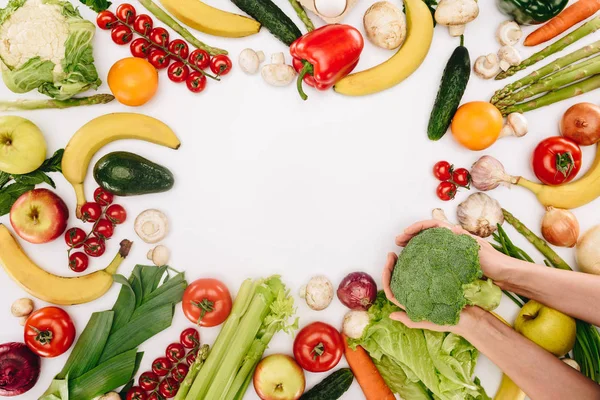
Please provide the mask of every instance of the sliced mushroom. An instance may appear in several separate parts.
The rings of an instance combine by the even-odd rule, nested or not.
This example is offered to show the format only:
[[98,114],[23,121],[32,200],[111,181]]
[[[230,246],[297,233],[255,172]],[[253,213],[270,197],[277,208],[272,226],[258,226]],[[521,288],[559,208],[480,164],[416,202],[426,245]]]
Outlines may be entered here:
[[135,220],[134,227],[136,233],[145,243],[156,243],[165,238],[168,232],[168,220],[164,213],[155,209],[148,209],[139,214]]
[[484,79],[490,79],[496,76],[500,71],[500,64],[497,54],[491,53],[485,56],[481,56],[477,58],[474,64],[473,69],[476,75]]
[[502,45],[508,45],[512,46],[518,43],[523,35],[523,33],[519,25],[514,21],[505,21],[501,23],[497,30],[496,35],[498,42]]

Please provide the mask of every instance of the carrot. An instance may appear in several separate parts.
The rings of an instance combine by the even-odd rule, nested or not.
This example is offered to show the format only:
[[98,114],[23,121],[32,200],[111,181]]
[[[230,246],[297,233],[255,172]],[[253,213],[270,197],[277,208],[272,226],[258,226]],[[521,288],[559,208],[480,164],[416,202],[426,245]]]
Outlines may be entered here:
[[534,46],[545,42],[557,36],[578,23],[586,19],[596,13],[600,8],[600,0],[580,0],[565,9],[560,14],[553,18],[544,25],[528,35],[524,42],[524,46]]
[[395,396],[389,388],[380,374],[367,352],[362,347],[357,346],[355,350],[351,349],[348,345],[348,339],[346,335],[342,335],[344,340],[345,348],[345,357],[361,388],[367,400],[395,400]]

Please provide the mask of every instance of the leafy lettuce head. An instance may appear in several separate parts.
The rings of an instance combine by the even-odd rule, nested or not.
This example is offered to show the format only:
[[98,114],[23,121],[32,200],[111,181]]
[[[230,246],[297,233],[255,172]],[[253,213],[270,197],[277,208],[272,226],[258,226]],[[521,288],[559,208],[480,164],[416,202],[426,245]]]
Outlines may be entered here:
[[15,93],[25,93],[35,89],[55,99],[64,100],[91,88],[96,89],[101,83],[94,65],[92,42],[95,30],[94,24],[83,19],[77,10],[68,1],[54,0],[10,0],[6,8],[0,10],[0,56],[3,80],[8,88]]

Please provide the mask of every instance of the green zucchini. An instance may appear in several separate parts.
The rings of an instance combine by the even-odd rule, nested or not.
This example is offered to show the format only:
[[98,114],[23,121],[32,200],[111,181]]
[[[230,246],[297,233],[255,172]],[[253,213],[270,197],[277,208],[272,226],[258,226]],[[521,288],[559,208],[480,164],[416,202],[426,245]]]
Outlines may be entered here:
[[353,374],[349,368],[343,368],[334,372],[320,382],[301,396],[299,400],[337,400],[347,391],[352,383],[354,378]]
[[263,26],[267,28],[272,34],[284,43],[289,46],[298,38],[303,35],[300,30],[288,16],[276,5],[270,0],[231,0],[236,6],[256,20]]
[[434,104],[430,117],[427,132],[429,140],[438,140],[444,136],[459,105],[467,85],[471,71],[469,52],[463,45],[463,39],[461,36],[461,44],[456,48],[448,61],[443,73],[441,83]]
[[172,188],[174,184],[174,178],[172,173],[166,168],[140,156],[129,152],[115,152],[107,154],[103,157],[95,164],[93,174],[96,181],[100,187],[118,196],[129,196],[163,192]]

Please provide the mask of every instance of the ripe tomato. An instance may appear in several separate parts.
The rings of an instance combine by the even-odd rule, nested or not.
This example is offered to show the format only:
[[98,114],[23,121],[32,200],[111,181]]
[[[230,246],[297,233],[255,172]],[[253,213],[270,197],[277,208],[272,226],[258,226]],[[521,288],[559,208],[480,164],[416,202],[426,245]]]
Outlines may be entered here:
[[186,362],[188,366],[191,366],[195,361],[197,357],[197,353],[192,351],[191,353],[190,351],[186,357]]
[[224,322],[231,312],[232,304],[232,299],[229,291],[223,282],[214,279],[198,279],[190,284],[184,293],[182,303],[184,313],[191,322],[196,323],[201,326],[210,327],[216,326]]
[[142,373],[139,378],[138,383],[141,388],[146,391],[151,391],[155,389],[158,385],[160,380],[159,379],[159,378],[155,373],[151,371],[147,371],[147,372]]
[[342,356],[344,347],[342,338],[337,329],[330,325],[322,322],[315,322],[306,326],[298,332],[293,347],[294,358],[302,368],[310,372],[325,372],[335,367],[339,362]]
[[470,174],[468,170],[464,168],[459,168],[455,170],[454,170],[452,174],[452,179],[455,184],[462,187],[469,188],[471,182],[471,178]]
[[42,308],[33,312],[28,318],[25,324],[24,335],[25,344],[35,353],[42,357],[55,357],[60,355],[67,351],[71,346],[75,338],[75,327],[70,317],[67,312],[60,308],[51,306]]
[[180,83],[185,81],[189,74],[189,69],[183,62],[179,61],[174,61],[168,68],[168,76],[170,80],[176,83]]
[[175,363],[180,361],[185,357],[186,353],[185,349],[183,345],[179,343],[171,343],[167,348],[165,354],[167,358],[171,362]]
[[126,219],[127,215],[125,209],[120,205],[116,204],[112,204],[112,205],[108,207],[105,213],[106,218],[111,222],[116,225],[124,223]]
[[449,162],[445,161],[439,161],[434,165],[433,169],[433,173],[436,178],[441,181],[446,181],[451,180],[453,167],[452,166]]
[[460,144],[469,149],[477,151],[485,149],[492,145],[499,137],[503,123],[503,118],[501,112],[493,105],[487,102],[479,101],[466,103],[459,107],[453,118],[451,125],[451,130],[454,137]]
[[82,229],[78,228],[71,228],[66,231],[64,236],[66,244],[71,248],[78,248],[82,246],[86,238],[86,233]]
[[150,41],[158,45],[163,47],[167,47],[169,43],[169,35],[168,31],[164,28],[160,27],[155,27],[157,28],[153,28],[148,36],[149,36]]
[[113,28],[118,22],[118,21],[117,17],[110,11],[106,10],[99,13],[98,14],[96,20],[98,27],[104,30],[109,30]]
[[141,58],[130,57],[119,60],[112,66],[108,74],[108,84],[113,94],[120,103],[130,106],[139,106],[144,104],[150,100],[154,95],[158,87],[158,73],[154,67],[147,61]]
[[72,271],[77,272],[83,272],[88,268],[89,260],[87,255],[81,252],[74,252],[69,257],[69,267]]
[[225,55],[221,54],[215,56],[211,58],[210,63],[210,68],[213,73],[221,76],[225,75],[229,73],[232,67],[232,63],[229,57]]
[[148,60],[152,66],[158,70],[163,69],[168,67],[170,60],[169,56],[167,54],[164,50],[155,48],[151,50],[150,54],[148,56]]
[[192,64],[197,66],[198,68],[203,69],[207,68],[210,64],[210,57],[209,53],[202,49],[196,49],[190,54],[189,59],[188,61]]
[[180,386],[179,384],[174,378],[168,377],[161,382],[159,386],[159,392],[163,397],[168,398],[174,398],[178,391]]
[[186,348],[193,348],[200,345],[200,337],[198,331],[194,328],[187,328],[181,333],[180,338],[180,343]]
[[186,81],[186,85],[189,90],[194,93],[198,93],[203,91],[205,89],[207,80],[205,76],[199,72],[195,71],[188,75]]
[[124,22],[128,24],[132,24],[134,22],[136,15],[136,11],[134,7],[130,4],[126,3],[122,3],[124,4],[119,5],[116,10],[116,15],[119,20]]
[[97,237],[92,236],[87,239],[84,243],[84,251],[88,256],[95,257],[99,257],[103,255],[105,251],[105,244],[103,240]]
[[149,54],[152,49],[152,45],[144,38],[137,38],[131,42],[130,47],[130,51],[133,56],[139,58],[147,58]]
[[185,378],[189,371],[189,367],[186,363],[181,363],[176,366],[176,368],[174,372],[173,370],[172,376],[178,383],[182,382]]
[[114,226],[111,222],[106,219],[100,219],[95,225],[93,232],[94,236],[104,241],[105,240],[109,239],[113,236],[114,230]]
[[183,59],[187,59],[187,58],[189,54],[189,49],[188,44],[184,41],[180,39],[176,39],[169,43],[168,48],[169,52],[178,56]]
[[119,45],[123,45],[127,44],[132,41],[133,35],[131,30],[128,26],[124,25],[118,25],[112,28],[111,35],[113,42]]
[[114,195],[100,187],[98,187],[94,192],[94,201],[99,204],[99,205],[104,206],[108,205],[112,203],[114,199]]
[[557,136],[548,138],[539,143],[533,152],[532,163],[534,172],[538,179],[545,184],[550,185],[559,185],[573,180],[580,170],[582,157],[581,149],[577,143],[567,138]]
[[165,357],[161,357],[156,359],[155,359],[153,363],[152,364],[152,370],[157,376],[162,377],[168,375],[172,367],[172,363]]
[[455,196],[457,192],[457,188],[455,184],[451,182],[441,182],[438,186],[436,191],[438,198],[442,200],[443,201],[447,201],[452,200]]
[[153,392],[148,396],[147,400],[164,400],[164,397],[162,396],[157,392]]
[[141,388],[137,386],[133,386],[135,387],[130,388],[128,392],[127,393],[126,400],[147,400],[147,395],[145,391]]
[[81,208],[81,215],[82,215],[81,219],[85,222],[95,222],[101,217],[102,213],[102,208],[98,203],[94,202],[86,202]]
[[134,18],[133,27],[135,31],[142,35],[147,36],[149,35],[153,28],[153,22],[152,18],[148,15],[144,14],[141,14]]

